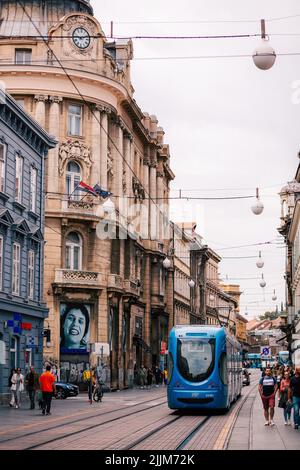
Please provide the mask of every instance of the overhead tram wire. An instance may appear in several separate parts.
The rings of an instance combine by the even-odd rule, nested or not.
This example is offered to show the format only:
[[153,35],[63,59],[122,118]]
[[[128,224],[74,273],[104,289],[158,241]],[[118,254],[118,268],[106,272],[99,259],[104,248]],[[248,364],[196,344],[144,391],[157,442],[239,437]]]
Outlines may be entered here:
[[61,68],[64,72],[69,80],[72,84],[84,103],[88,108],[100,126],[106,134],[108,139],[114,147],[135,178],[136,178],[145,192],[149,197],[152,201],[163,217],[167,217],[162,212],[142,183],[139,178],[135,173],[131,166],[128,163],[109,134],[100,122],[102,121],[98,119],[91,104],[87,102],[74,81],[53,50],[49,45],[47,40],[41,33],[28,13],[26,9],[24,4],[19,0],[17,1],[23,10],[25,14],[40,36],[48,49],[53,55],[53,56],[59,64]]

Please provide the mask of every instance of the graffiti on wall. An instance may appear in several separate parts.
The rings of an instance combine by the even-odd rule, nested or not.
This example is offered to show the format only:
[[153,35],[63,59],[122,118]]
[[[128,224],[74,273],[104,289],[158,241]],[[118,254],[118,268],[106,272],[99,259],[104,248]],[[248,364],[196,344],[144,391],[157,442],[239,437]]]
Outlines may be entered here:
[[84,371],[89,368],[89,363],[87,362],[74,363],[69,361],[64,361],[66,362],[61,362],[60,366],[60,380],[64,382],[75,383],[73,384],[78,384],[83,382],[82,376]]

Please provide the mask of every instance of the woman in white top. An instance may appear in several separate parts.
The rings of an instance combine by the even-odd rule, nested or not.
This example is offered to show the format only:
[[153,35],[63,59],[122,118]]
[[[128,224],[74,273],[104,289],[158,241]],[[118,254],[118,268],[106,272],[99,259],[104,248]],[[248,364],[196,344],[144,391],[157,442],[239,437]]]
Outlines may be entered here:
[[15,407],[16,409],[20,407],[21,401],[21,392],[24,391],[24,377],[21,373],[21,369],[19,368],[18,368],[16,373],[12,376],[11,381],[12,382],[11,391],[13,392],[15,401]]

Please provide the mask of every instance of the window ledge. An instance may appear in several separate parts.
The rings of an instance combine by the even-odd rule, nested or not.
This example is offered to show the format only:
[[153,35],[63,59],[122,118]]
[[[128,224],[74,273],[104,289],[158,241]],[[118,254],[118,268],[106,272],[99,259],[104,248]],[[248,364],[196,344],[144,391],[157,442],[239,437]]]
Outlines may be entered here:
[[14,201],[13,204],[13,206],[19,209],[23,212],[26,208],[27,207],[22,204],[16,201]]
[[28,212],[29,216],[30,216],[36,220],[40,219],[39,218],[39,215],[36,213],[30,210]]
[[7,202],[9,200],[9,196],[6,194],[0,191],[0,199],[1,199],[5,202]]

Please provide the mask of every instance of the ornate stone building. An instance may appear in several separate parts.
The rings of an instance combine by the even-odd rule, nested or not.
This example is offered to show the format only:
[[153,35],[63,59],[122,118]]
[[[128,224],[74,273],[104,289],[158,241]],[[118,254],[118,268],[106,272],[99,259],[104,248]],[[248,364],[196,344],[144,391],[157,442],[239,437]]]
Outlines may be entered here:
[[[175,177],[170,168],[169,146],[164,143],[164,132],[155,117],[142,112],[133,98],[134,91],[130,80],[130,61],[134,55],[131,41],[108,42],[88,0],[24,0],[25,12],[17,1],[1,1],[0,49],[1,53],[0,78],[8,90],[18,101],[60,144],[49,152],[46,171],[45,296],[49,310],[49,328],[51,332],[51,346],[45,350],[45,358],[61,369],[61,379],[80,381],[81,373],[90,359],[102,368],[103,378],[112,389],[123,388],[132,385],[134,366],[159,362],[160,342],[165,339],[172,324],[172,278],[164,273],[162,262],[168,252],[169,241],[162,231],[168,215],[169,183]],[[113,192],[114,214],[106,209],[103,198],[79,192],[76,188],[81,181],[90,186],[99,185],[102,190]],[[164,203],[163,209],[157,210],[157,201]]]

